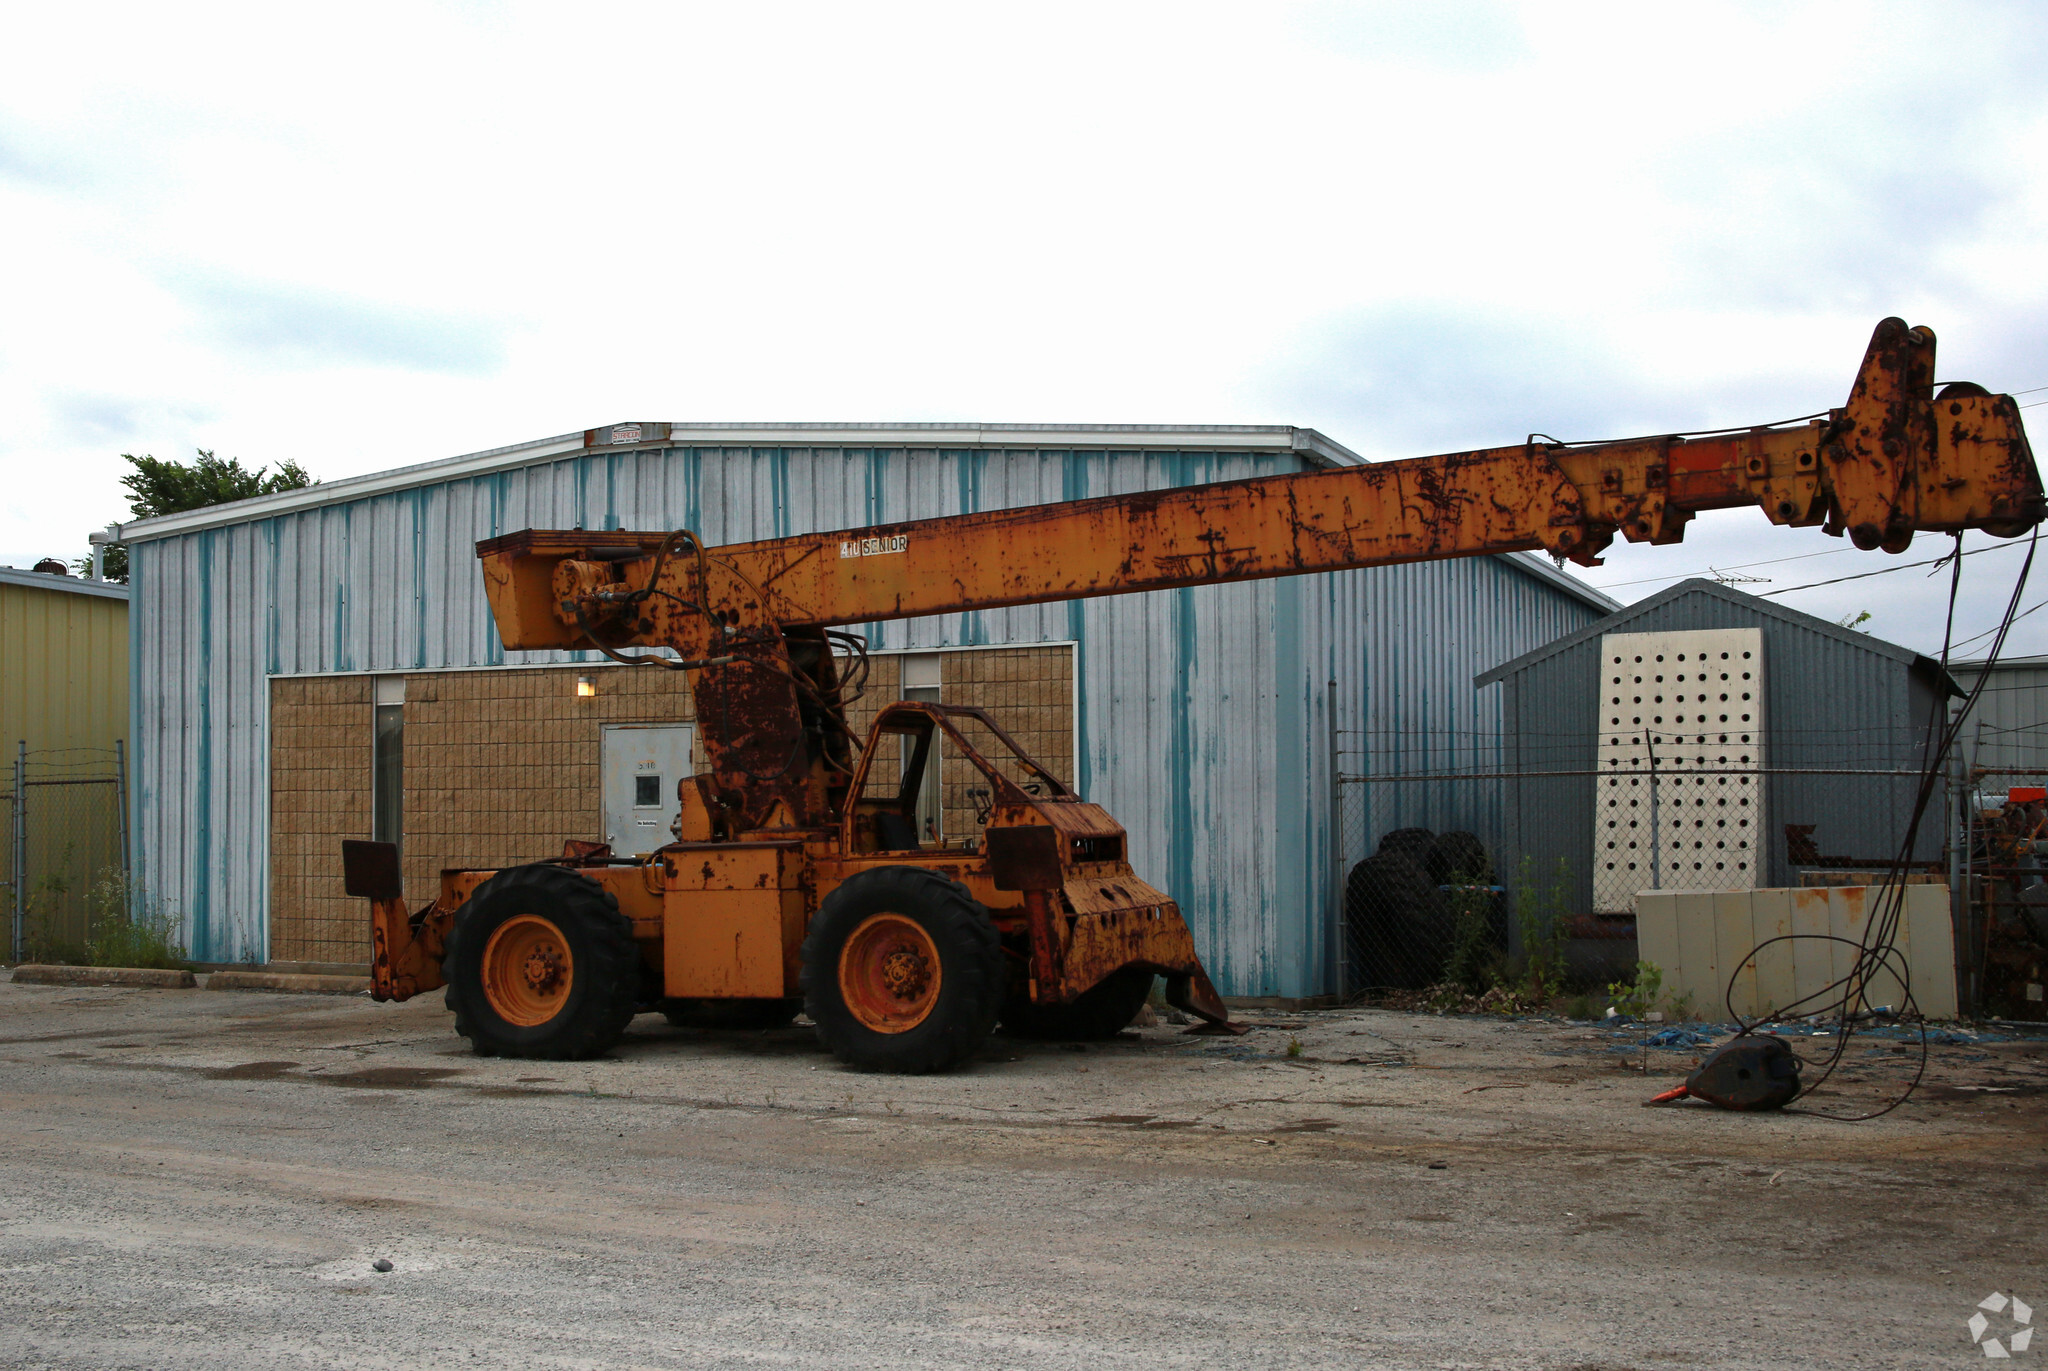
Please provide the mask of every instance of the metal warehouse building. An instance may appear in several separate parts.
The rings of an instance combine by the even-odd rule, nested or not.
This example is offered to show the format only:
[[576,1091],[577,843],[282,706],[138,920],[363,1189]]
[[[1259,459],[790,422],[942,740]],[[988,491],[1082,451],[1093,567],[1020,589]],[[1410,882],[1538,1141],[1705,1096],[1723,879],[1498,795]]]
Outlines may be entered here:
[[[1985,781],[1985,790],[1997,791],[2015,784],[2038,783],[2040,777],[2048,774],[2048,656],[2003,658],[1992,665],[1976,706],[1962,723],[1957,742],[1963,765],[1970,769],[1983,768],[1992,773]],[[1974,688],[1987,669],[1983,661],[1952,662],[1951,669],[1964,691]]]
[[[644,423],[608,427],[124,526],[133,598],[133,710],[139,885],[182,915],[195,959],[360,963],[367,960],[367,913],[340,893],[340,838],[402,838],[408,897],[424,900],[441,866],[506,864],[554,855],[562,842],[629,824],[605,797],[615,762],[673,772],[688,764],[690,704],[674,673],[627,671],[588,653],[505,653],[485,605],[473,544],[523,527],[692,528],[715,544],[1350,464],[1356,457],[1312,431],[1287,427],[848,425],[692,426]],[[1179,899],[1218,988],[1236,995],[1312,995],[1332,989],[1341,875],[1351,859],[1333,824],[1334,762],[1343,735],[1444,738],[1432,765],[1494,764],[1500,710],[1474,674],[1593,623],[1613,604],[1535,557],[1511,555],[943,616],[868,627],[878,691],[983,705],[1130,830],[1134,866]],[[1403,820],[1463,827],[1460,813],[1430,811]]]
[[75,955],[84,939],[93,886],[126,866],[126,828],[121,770],[128,723],[128,588],[53,572],[0,567],[0,802],[0,901],[6,931],[0,935],[0,954],[17,961],[25,955]]

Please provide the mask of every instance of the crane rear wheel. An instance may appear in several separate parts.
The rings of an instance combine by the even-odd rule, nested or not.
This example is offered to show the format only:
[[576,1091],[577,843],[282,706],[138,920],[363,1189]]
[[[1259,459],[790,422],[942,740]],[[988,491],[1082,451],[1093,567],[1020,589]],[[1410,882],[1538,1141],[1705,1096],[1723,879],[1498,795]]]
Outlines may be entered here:
[[447,1006],[456,1014],[456,1032],[469,1039],[477,1055],[563,1060],[596,1056],[615,1046],[637,1009],[641,962],[628,920],[620,913],[615,896],[594,881],[558,866],[537,865],[504,870],[483,883],[456,912],[443,961]]
[[1004,1031],[1015,1036],[1040,1040],[1091,1041],[1111,1039],[1128,1027],[1148,998],[1154,982],[1154,974],[1148,970],[1127,968],[1115,972],[1068,1004],[1034,1004],[1021,986],[1004,1005],[1001,1017]]
[[861,1069],[913,1074],[944,1070],[973,1055],[993,1031],[1006,971],[998,935],[988,913],[961,884],[923,868],[889,867],[860,871],[826,896],[803,944],[801,981],[805,1006],[824,1046],[842,1061]]

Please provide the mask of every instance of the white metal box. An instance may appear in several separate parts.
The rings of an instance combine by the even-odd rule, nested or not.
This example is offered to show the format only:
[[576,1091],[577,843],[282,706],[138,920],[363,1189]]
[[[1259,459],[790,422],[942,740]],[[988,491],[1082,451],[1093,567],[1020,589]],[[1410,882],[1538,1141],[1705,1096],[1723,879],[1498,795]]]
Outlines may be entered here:
[[[1690,996],[1693,1010],[1713,1020],[1724,1016],[1724,994],[1735,1013],[1749,1017],[1789,1006],[1849,975],[1884,888],[1876,885],[1699,892],[1645,889],[1636,901],[1639,957],[1658,966],[1672,997]],[[1920,1013],[1929,1018],[1954,1018],[1957,1004],[1949,889],[1943,884],[1907,884],[1895,956],[1904,961]],[[1902,1005],[1903,989],[1894,975],[1873,976],[1865,995],[1869,1006]],[[1789,934],[1828,935],[1842,942],[1806,937],[1759,946]]]

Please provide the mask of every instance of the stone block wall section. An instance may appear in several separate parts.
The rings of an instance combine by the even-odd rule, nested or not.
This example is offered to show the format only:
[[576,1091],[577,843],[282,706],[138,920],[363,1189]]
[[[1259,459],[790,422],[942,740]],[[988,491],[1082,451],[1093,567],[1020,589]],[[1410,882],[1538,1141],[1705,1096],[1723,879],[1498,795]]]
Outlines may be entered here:
[[[403,869],[408,902],[424,902],[435,895],[442,869],[509,866],[559,856],[567,839],[602,840],[601,767],[603,725],[619,723],[685,723],[695,718],[683,673],[650,668],[587,667],[441,673],[408,676],[405,708]],[[590,699],[576,696],[576,680],[587,674],[598,692]]]
[[[984,707],[1025,752],[1065,783],[1073,785],[1075,704],[1072,647],[1065,645],[943,650],[940,656],[940,698],[943,703]],[[942,753],[943,825],[948,840],[980,835],[975,820],[976,798],[968,792],[987,784],[966,760]],[[900,697],[902,654],[873,656],[865,695],[848,710],[849,724],[864,741],[880,707]],[[1020,783],[1029,779],[996,741],[969,725],[962,732],[1004,773]]]
[[[645,668],[573,667],[406,674],[402,872],[407,900],[414,909],[434,898],[442,868],[508,866],[559,855],[565,840],[601,837],[601,729],[607,723],[691,721],[695,716],[681,673]],[[274,679],[271,704],[272,884],[270,956],[275,961],[366,963],[369,956],[367,905],[343,893],[340,840],[371,836],[372,676]],[[598,690],[592,699],[575,695],[577,676],[590,675]]]
[[[607,723],[692,722],[695,713],[681,673],[600,666],[406,673],[403,873],[407,901],[415,908],[434,898],[442,868],[508,866],[558,855],[565,840],[601,836],[601,729]],[[279,961],[360,965],[368,960],[367,905],[343,894],[339,843],[370,836],[374,676],[278,678],[271,682],[271,959]],[[982,705],[1038,761],[1071,784],[1074,683],[1070,647],[947,650],[941,657],[941,698],[947,703]],[[943,769],[946,835],[977,836],[971,790],[985,784],[963,760],[947,757]],[[879,707],[899,697],[900,657],[890,654],[872,657],[867,693],[849,711],[849,723],[863,739]],[[596,682],[595,698],[575,696],[579,674]],[[977,739],[1001,765],[993,739]],[[700,740],[694,763],[704,767]]]
[[[942,703],[977,705],[985,709],[1024,752],[1070,787],[1074,783],[1072,648],[1064,646],[946,652],[940,657]],[[947,838],[971,835],[980,839],[975,817],[978,800],[967,792],[987,786],[986,780],[964,759],[942,755],[943,823]],[[1011,761],[1013,754],[972,725],[961,731],[1003,774],[1022,785],[1032,778]]]
[[271,819],[270,823],[271,959],[355,963],[368,961],[367,919],[363,902],[346,899],[342,889],[339,845],[342,838],[368,838],[371,827],[371,760],[373,740],[373,677],[357,676],[274,678],[270,691]]

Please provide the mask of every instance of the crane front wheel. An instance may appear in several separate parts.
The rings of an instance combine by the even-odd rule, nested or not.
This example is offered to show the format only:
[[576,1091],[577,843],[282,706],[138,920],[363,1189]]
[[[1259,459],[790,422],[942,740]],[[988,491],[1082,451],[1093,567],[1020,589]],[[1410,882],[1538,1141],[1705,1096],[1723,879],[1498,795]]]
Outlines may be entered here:
[[987,912],[961,884],[921,868],[880,868],[858,873],[834,889],[824,900],[803,945],[802,980],[805,1007],[825,1047],[841,1060],[860,1069],[904,1073],[944,1071],[982,1047],[994,1028],[1005,972],[999,937]]
[[470,1040],[477,1055],[563,1060],[592,1057],[610,1049],[622,1036],[636,1009],[640,961],[630,928],[613,895],[593,881],[557,866],[530,866],[503,871],[482,884],[456,913],[443,962],[447,1005],[455,1014],[457,1032]]

